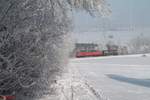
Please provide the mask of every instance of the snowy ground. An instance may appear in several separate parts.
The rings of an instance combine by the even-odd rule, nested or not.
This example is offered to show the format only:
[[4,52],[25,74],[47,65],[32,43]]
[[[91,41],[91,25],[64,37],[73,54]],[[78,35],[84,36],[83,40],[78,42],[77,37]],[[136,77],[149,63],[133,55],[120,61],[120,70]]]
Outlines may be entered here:
[[99,93],[102,93],[111,100],[149,100],[150,98],[150,56],[148,53],[146,57],[144,57],[140,55],[120,56],[114,57],[105,57],[89,58],[85,58],[71,59],[70,64],[71,69],[74,70],[72,73],[74,72],[78,77],[88,82],[95,90],[99,91]]

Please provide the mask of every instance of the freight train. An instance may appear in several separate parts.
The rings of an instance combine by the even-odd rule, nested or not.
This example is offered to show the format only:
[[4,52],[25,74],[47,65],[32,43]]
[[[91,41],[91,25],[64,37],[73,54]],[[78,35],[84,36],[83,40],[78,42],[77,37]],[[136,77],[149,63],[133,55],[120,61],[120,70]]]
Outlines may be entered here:
[[118,55],[118,47],[115,45],[109,46],[108,44],[107,49],[108,50],[99,50],[98,45],[96,44],[87,44],[83,43],[85,44],[81,43],[83,44],[79,43],[81,44],[76,44],[75,55],[77,58],[84,57],[90,57],[103,56]]

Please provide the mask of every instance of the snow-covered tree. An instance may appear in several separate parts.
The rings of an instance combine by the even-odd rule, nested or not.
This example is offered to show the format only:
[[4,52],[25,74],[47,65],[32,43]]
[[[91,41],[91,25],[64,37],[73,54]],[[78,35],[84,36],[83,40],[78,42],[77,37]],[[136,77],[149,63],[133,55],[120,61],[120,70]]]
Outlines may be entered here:
[[133,54],[142,53],[150,53],[150,39],[147,37],[139,36],[134,38],[130,41],[129,46],[130,53],[135,53]]
[[49,86],[56,82],[57,78],[64,70],[66,65],[68,54],[68,50],[66,49],[68,46],[68,33],[70,33],[71,23],[71,10],[76,9],[85,10],[91,14],[91,15],[106,14],[106,9],[104,9],[106,2],[103,0],[0,0],[0,95],[15,95],[17,100],[38,100],[44,95],[51,94],[55,91]]

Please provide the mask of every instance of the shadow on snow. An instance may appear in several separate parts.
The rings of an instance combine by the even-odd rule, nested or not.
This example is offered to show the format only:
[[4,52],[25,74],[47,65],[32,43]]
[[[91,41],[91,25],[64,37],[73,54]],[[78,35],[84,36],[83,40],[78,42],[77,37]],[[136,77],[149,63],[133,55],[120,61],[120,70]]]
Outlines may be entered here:
[[118,81],[132,84],[141,86],[150,88],[150,79],[140,79],[127,77],[119,75],[113,74],[107,74],[106,76],[110,78]]

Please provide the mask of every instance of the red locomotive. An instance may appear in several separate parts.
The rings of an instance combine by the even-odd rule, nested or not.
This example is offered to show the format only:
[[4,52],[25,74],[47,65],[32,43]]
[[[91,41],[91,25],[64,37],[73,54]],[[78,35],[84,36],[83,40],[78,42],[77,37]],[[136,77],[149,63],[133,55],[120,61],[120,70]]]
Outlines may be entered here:
[[89,43],[80,43],[76,44],[76,46],[75,53],[76,51],[75,56],[79,58],[80,57],[90,57],[99,56],[103,56],[103,52],[99,50],[98,49],[98,45],[97,44]]
[[15,96],[0,96],[0,100],[15,100]]
[[80,51],[76,53],[76,57],[79,57],[77,58],[82,57],[90,57],[99,56],[103,56],[103,52],[102,52],[98,50],[94,50],[92,51]]

